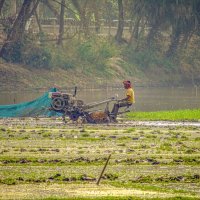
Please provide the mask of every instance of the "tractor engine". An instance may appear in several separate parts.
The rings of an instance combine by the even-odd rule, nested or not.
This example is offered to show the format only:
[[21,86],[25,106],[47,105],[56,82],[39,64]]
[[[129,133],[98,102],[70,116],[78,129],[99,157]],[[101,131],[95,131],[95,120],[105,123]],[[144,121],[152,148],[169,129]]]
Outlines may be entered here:
[[68,93],[56,92],[52,92],[51,95],[52,103],[51,101],[51,106],[50,110],[54,110],[55,111],[63,114],[63,116],[69,116],[70,119],[74,121],[76,121],[80,116],[84,116],[84,112],[82,111],[82,107],[84,103],[83,102],[82,100],[76,100],[74,96],[74,95]]
[[68,108],[69,106],[73,106],[74,104],[73,96],[70,94],[58,92],[52,92],[51,95],[52,102],[51,103],[52,109],[59,112],[62,112],[64,108]]

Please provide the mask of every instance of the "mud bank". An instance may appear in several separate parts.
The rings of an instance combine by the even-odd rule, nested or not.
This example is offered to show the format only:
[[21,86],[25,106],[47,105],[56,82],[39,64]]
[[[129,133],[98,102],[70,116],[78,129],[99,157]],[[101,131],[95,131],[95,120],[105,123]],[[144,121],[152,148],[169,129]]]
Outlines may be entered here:
[[2,118],[4,119],[0,119],[0,125],[10,125],[10,126],[14,125],[33,126],[40,125],[45,126],[43,125],[50,126],[70,126],[76,127],[87,125],[98,127],[104,127],[108,126],[119,127],[140,127],[142,126],[147,127],[189,127],[200,127],[200,120],[199,122],[187,121],[137,121],[120,119],[117,123],[99,124],[84,124],[78,121],[78,122],[67,121],[67,123],[64,123],[61,118]]

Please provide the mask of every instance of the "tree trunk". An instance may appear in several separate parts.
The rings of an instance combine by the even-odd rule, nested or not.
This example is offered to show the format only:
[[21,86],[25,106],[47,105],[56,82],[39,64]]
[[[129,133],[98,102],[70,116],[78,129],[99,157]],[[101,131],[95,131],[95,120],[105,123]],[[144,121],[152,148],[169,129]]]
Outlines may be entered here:
[[43,0],[43,4],[47,6],[56,17],[58,20],[59,18],[59,13],[58,12],[52,5],[49,1],[50,0]]
[[119,18],[118,16],[118,20],[119,19],[117,32],[115,36],[115,40],[119,43],[125,42],[124,41],[124,39],[122,38],[124,26],[124,18],[123,9],[123,5],[122,0],[118,0]]
[[15,4],[14,2],[15,6],[14,4],[15,10],[16,15],[18,13],[19,13],[20,10],[22,5],[22,1],[20,0],[15,0]]
[[79,2],[80,1],[75,0],[71,0],[72,3],[78,12],[80,16],[80,22],[81,20],[80,27],[82,30],[83,28],[83,31],[86,36],[89,35],[89,31],[88,22],[86,15],[86,6],[88,2],[88,0],[83,1],[83,0],[82,1],[83,3],[82,7]]
[[147,43],[147,47],[150,48],[151,48],[151,46],[153,43],[157,33],[158,33],[159,28],[160,24],[160,21],[159,20],[155,20],[157,21],[155,22],[151,25],[151,28],[147,36],[147,41],[146,39]]
[[175,27],[174,28],[173,32],[172,30],[171,42],[168,49],[166,53],[166,57],[168,57],[168,58],[173,56],[173,54],[174,56],[176,52],[180,41],[181,31],[178,25]]
[[[25,27],[28,20],[35,11],[39,2],[39,0],[36,1],[32,0],[24,0],[18,15],[11,29],[7,35],[7,38],[1,49],[0,53],[0,57],[8,61],[14,61],[19,62],[20,60],[20,55],[17,55],[21,53],[20,52],[21,44],[24,38]],[[18,52],[16,55],[16,51]]]
[[193,36],[197,30],[198,29],[192,28],[188,28],[187,30],[182,33],[182,40],[180,42],[180,47],[181,49],[184,48],[186,49],[188,46],[188,44]]
[[39,33],[42,33],[43,32],[42,29],[38,15],[37,10],[35,12],[35,16],[37,24],[38,25]]
[[10,32],[7,37],[7,40],[10,41],[18,41],[23,39],[25,28],[26,24],[28,20],[35,11],[37,7],[36,8],[36,4],[38,4],[39,1],[37,0],[37,1],[33,7],[33,9],[31,9],[32,4],[33,0],[24,0],[23,4],[22,5],[21,9],[16,19]]
[[5,0],[0,0],[0,15],[2,15],[2,9],[5,2]]
[[81,25],[83,29],[83,31],[85,35],[85,36],[89,35],[89,31],[88,22],[86,15],[86,11],[84,8],[81,12]]
[[65,9],[64,4],[65,6],[65,0],[62,0],[61,4],[60,15],[59,32],[57,44],[60,45],[62,45],[62,41],[64,33],[64,13]]
[[98,35],[100,32],[100,28],[99,13],[99,9],[98,11],[99,7],[99,4],[95,4],[94,10],[95,24],[95,31]]
[[95,18],[95,30],[98,35],[100,32],[100,26],[99,15],[98,10],[95,10],[95,14],[94,12]]
[[131,46],[131,43],[132,45],[134,39],[138,40],[139,34],[139,27],[141,19],[141,17],[138,17],[136,20],[134,27],[132,30],[131,36],[129,40],[128,45]]
[[112,27],[111,20],[112,22],[111,18],[111,14],[110,11],[112,7],[111,4],[111,2],[107,0],[105,3],[106,7],[106,13],[108,17],[108,22],[107,20],[108,26],[108,35],[110,39],[111,37],[111,25]]

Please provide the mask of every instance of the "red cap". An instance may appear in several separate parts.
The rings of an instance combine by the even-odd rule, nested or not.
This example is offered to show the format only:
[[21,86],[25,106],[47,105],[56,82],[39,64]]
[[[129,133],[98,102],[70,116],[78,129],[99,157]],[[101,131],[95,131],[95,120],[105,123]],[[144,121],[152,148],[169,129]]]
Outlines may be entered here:
[[126,81],[123,81],[124,86],[126,86],[128,88],[132,87],[131,86],[131,82],[128,80],[124,80]]

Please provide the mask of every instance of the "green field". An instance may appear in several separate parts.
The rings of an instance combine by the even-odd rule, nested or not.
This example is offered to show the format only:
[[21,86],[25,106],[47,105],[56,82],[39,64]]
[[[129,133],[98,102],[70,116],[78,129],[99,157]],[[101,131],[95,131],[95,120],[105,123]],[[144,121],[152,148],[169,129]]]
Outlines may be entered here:
[[[194,127],[171,127],[165,128],[143,127],[135,127],[111,125],[65,125],[56,120],[46,120],[43,124],[34,119],[24,119],[20,121],[12,121],[0,120],[0,199],[99,199],[108,200],[117,199],[121,200],[150,199],[200,199],[200,128]],[[105,163],[107,158],[111,153],[111,158],[99,186],[95,185]]]
[[200,109],[195,109],[191,110],[187,109],[185,110],[167,111],[149,112],[131,112],[127,114],[128,119],[135,120],[163,120],[178,121],[182,120],[181,121],[185,120],[190,121],[196,121],[200,120]]

